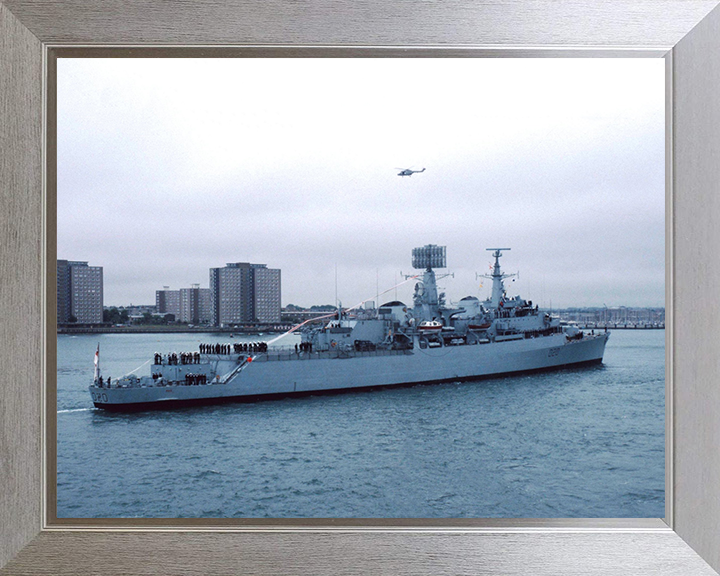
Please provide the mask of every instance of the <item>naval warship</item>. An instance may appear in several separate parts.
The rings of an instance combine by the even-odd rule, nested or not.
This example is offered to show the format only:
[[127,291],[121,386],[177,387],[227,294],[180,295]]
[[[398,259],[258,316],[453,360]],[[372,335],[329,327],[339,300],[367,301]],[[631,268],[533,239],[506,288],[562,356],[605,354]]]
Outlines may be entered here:
[[506,248],[491,248],[495,262],[491,273],[483,276],[492,280],[491,295],[484,301],[470,295],[448,306],[444,293],[438,293],[436,269],[446,268],[446,246],[430,245],[412,249],[412,266],[420,272],[408,278],[416,280],[412,307],[396,300],[380,306],[371,318],[341,307],[318,325],[304,323],[292,329],[301,333],[301,343],[293,347],[275,346],[271,343],[204,344],[196,351],[178,354],[155,354],[150,375],[138,377],[134,373],[115,380],[101,378],[97,352],[95,378],[89,389],[95,407],[113,411],[131,411],[219,403],[419,384],[459,382],[503,375],[601,363],[609,334],[581,331],[577,327],[562,325],[559,320],[519,296],[507,297],[504,280],[515,275],[502,272],[499,261]]

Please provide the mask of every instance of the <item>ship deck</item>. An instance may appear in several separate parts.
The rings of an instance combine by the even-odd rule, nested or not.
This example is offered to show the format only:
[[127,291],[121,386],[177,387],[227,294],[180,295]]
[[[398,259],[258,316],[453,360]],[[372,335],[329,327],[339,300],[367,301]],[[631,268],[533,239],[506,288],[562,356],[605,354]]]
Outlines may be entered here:
[[344,350],[340,349],[336,350],[305,352],[296,352],[291,349],[275,349],[262,353],[253,358],[253,362],[315,360],[345,358],[373,357],[386,356],[410,355],[414,354],[412,350],[394,350],[382,349],[371,351]]

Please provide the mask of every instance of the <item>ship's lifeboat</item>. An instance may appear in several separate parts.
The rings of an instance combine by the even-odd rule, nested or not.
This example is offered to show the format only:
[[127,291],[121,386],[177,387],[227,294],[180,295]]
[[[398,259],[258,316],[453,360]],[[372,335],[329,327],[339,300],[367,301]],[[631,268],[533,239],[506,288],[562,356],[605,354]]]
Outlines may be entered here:
[[420,332],[427,333],[436,333],[442,331],[442,325],[440,322],[432,320],[433,321],[424,321],[419,324],[418,329]]
[[493,319],[485,315],[480,316],[476,316],[470,320],[468,324],[468,328],[472,330],[484,330],[488,329],[491,325]]

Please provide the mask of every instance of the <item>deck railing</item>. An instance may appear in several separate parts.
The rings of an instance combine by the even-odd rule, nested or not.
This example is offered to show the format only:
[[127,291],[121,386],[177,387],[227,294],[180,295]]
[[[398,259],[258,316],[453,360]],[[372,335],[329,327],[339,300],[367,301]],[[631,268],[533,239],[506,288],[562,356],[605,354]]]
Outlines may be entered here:
[[329,359],[389,356],[412,354],[412,350],[390,350],[382,349],[371,351],[358,351],[353,349],[305,352],[295,352],[294,349],[284,350],[271,349],[266,353],[258,354],[253,360],[253,362],[272,361],[287,361]]

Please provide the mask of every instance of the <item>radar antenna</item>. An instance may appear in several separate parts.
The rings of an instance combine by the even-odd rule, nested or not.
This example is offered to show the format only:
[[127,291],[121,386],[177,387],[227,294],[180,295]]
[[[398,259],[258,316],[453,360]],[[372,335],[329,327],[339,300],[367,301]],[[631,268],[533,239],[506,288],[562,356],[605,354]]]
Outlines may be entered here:
[[446,268],[446,247],[429,244],[422,247],[413,248],[412,253],[412,266],[417,269],[423,269],[430,270],[434,268]]
[[[414,298],[415,310],[415,318],[421,320],[429,320],[440,316],[440,309],[443,305],[442,299],[438,294],[434,268],[446,268],[446,246],[441,246],[429,244],[422,247],[412,248],[412,267],[418,269],[424,269],[423,279],[416,284],[416,290]],[[446,274],[440,277],[450,276]]]

